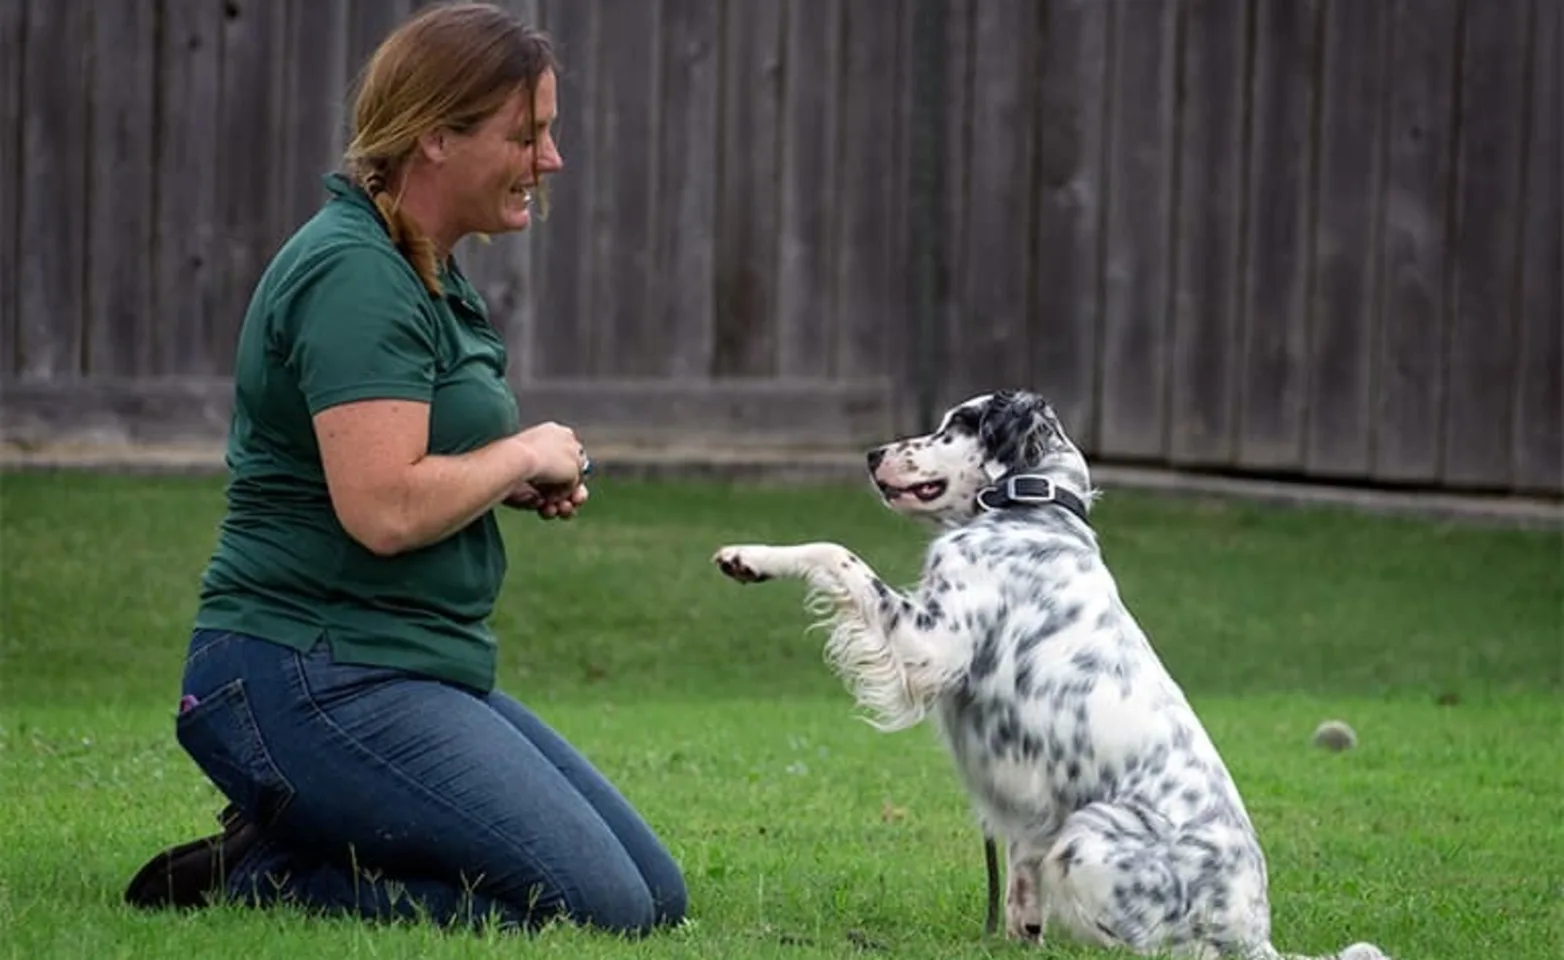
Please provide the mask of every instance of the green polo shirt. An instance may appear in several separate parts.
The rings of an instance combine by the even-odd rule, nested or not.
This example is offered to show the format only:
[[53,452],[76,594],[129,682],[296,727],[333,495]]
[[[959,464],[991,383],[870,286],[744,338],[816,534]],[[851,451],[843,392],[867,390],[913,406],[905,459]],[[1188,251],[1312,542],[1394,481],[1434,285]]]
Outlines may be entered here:
[[495,642],[487,622],[506,571],[506,555],[492,510],[438,543],[392,557],[378,557],[349,537],[332,510],[311,416],[333,405],[376,397],[430,403],[429,450],[433,454],[460,454],[519,430],[517,403],[505,379],[506,351],[479,297],[452,262],[445,268],[443,297],[431,295],[392,244],[369,198],[343,176],[327,176],[328,200],[284,245],[259,281],[242,326],[236,353],[234,407],[227,446],[227,507],[214,553],[203,576],[196,626],[245,632],[305,651],[324,639],[338,661],[401,668],[485,691],[494,686]]

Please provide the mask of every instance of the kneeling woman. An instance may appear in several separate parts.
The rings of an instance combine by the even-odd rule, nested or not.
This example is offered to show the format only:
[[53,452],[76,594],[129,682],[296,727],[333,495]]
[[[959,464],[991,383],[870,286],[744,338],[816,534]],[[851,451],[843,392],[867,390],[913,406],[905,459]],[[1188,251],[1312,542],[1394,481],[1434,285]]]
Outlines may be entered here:
[[261,279],[239,334],[227,510],[202,586],[175,728],[180,744],[230,801],[220,834],[161,852],[133,878],[125,898],[144,907],[197,906],[213,896],[254,905],[277,903],[379,919],[423,917],[448,926],[496,918],[508,927],[532,928],[556,916],[626,934],[681,920],[687,897],[679,867],[636,811],[582,755],[520,703],[495,689],[495,642],[487,621],[507,568],[494,510],[504,503],[566,518],[585,503],[584,452],[572,429],[550,422],[525,428],[505,378],[506,348],[450,254],[462,236],[524,229],[544,177],[563,166],[550,131],[556,112],[555,63],[549,41],[495,5],[434,5],[389,36],[372,58],[359,93],[345,173],[330,174],[323,207],[284,244]]

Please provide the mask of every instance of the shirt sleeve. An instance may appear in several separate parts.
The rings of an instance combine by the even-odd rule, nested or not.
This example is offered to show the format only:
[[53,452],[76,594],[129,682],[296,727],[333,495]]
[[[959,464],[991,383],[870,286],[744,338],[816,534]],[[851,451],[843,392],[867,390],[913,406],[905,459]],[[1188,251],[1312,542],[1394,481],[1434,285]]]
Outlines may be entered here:
[[296,377],[311,416],[338,404],[369,399],[395,399],[430,402],[436,367],[436,347],[424,289],[393,253],[369,247],[351,247],[333,252],[317,269],[292,303],[287,365]]

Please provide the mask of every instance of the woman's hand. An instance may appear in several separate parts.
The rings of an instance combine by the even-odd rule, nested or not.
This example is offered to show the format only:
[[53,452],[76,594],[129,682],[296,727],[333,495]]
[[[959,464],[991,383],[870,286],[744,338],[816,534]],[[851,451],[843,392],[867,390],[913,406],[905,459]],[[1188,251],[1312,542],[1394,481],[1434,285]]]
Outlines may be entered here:
[[515,439],[528,447],[532,454],[534,465],[527,478],[517,483],[502,501],[508,506],[534,510],[545,519],[570,518],[587,499],[589,491],[581,481],[588,462],[583,447],[573,430],[548,421],[516,434]]
[[551,490],[567,492],[579,486],[586,459],[584,450],[573,429],[553,422],[544,422],[521,431],[512,438],[514,442],[524,445],[531,454],[532,468],[523,480],[544,494]]
[[562,488],[547,487],[541,490],[531,483],[524,482],[517,485],[505,499],[504,504],[513,508],[534,510],[543,519],[570,519],[589,496],[588,488],[580,483],[571,488]]

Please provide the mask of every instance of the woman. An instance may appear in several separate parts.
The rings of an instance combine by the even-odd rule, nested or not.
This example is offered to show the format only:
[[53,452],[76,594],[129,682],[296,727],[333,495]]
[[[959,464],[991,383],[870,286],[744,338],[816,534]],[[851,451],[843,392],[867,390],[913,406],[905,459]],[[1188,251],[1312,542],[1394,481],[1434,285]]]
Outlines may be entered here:
[[687,895],[678,866],[637,813],[583,757],[521,704],[494,689],[495,642],[486,623],[507,564],[493,511],[500,503],[533,509],[546,518],[569,517],[586,502],[585,455],[572,429],[550,422],[523,429],[505,378],[506,350],[450,253],[462,236],[525,229],[546,177],[563,167],[550,131],[556,114],[555,63],[549,40],[496,6],[468,3],[434,6],[390,35],[373,56],[358,94],[345,173],[327,176],[328,201],[281,249],[257,285],[237,346],[235,407],[228,444],[228,509],[202,587],[176,724],[178,741],[229,800],[220,834],[160,852],[132,881],[125,898],[140,906],[196,906],[215,895],[253,904],[285,902],[328,912],[532,928],[556,916],[618,932],[641,933],[683,918]]

